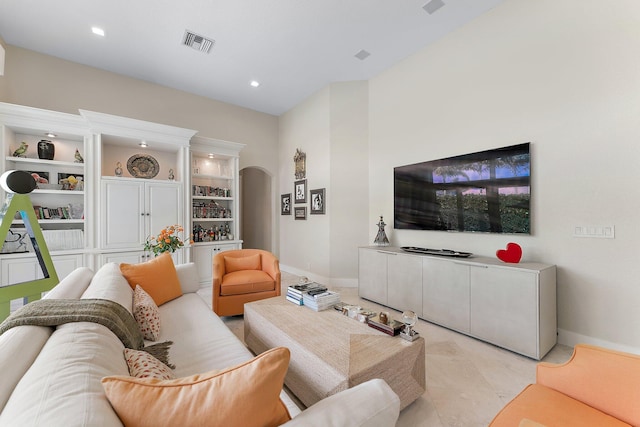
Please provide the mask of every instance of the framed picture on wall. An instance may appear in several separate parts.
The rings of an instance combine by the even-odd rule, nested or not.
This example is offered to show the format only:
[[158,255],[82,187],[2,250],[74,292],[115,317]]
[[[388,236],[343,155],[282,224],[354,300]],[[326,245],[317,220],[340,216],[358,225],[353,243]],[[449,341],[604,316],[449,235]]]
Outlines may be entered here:
[[295,220],[306,220],[306,207],[295,207],[294,209],[295,213],[294,218],[295,216]]
[[301,203],[306,203],[306,180],[299,180],[294,182],[294,186],[295,202],[296,204]]
[[320,189],[310,190],[310,197],[311,203],[310,214],[325,214],[325,188]]
[[281,197],[281,215],[291,215],[291,193],[287,193],[289,194],[282,194]]

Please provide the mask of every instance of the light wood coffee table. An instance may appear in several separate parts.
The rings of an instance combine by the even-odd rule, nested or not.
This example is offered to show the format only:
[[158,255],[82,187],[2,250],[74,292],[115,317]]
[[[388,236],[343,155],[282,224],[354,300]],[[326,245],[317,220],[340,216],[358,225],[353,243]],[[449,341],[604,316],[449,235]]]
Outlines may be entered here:
[[425,391],[425,344],[424,337],[412,342],[384,334],[333,309],[317,312],[303,306],[297,306],[289,302],[282,296],[244,304],[244,338],[249,348],[257,354],[279,346],[288,347],[292,354],[285,384],[304,405],[310,406],[326,397],[374,378],[383,378],[400,398],[402,410]]

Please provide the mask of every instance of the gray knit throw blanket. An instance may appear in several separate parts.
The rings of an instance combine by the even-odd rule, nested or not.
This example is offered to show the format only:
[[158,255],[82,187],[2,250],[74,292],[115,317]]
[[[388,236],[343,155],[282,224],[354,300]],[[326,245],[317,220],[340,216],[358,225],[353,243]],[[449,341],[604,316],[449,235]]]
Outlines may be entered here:
[[113,301],[101,299],[44,299],[29,303],[14,312],[0,324],[0,335],[13,327],[25,325],[44,326],[49,326],[53,327],[72,322],[91,322],[100,324],[111,330],[121,341],[126,348],[146,351],[173,369],[175,368],[168,360],[169,347],[173,342],[169,341],[145,347],[143,337],[136,321],[130,312],[123,306]]

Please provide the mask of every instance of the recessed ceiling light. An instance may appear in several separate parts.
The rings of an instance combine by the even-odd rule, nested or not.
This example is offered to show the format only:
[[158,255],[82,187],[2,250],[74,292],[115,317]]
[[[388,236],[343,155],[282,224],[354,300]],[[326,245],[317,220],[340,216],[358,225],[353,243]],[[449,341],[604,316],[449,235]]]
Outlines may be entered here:
[[209,153],[208,156],[209,159],[213,159],[214,158],[214,154],[213,153]]
[[45,136],[46,136],[50,138],[55,138],[57,135],[50,132],[46,133],[45,132]]
[[146,141],[141,141],[139,144],[140,147],[145,148],[147,147],[147,145]]
[[93,34],[104,37],[105,36],[105,32],[104,29],[97,27],[93,26],[92,29]]
[[251,86],[255,88],[259,87],[260,85],[261,84],[257,81],[254,80],[250,82],[250,86]]

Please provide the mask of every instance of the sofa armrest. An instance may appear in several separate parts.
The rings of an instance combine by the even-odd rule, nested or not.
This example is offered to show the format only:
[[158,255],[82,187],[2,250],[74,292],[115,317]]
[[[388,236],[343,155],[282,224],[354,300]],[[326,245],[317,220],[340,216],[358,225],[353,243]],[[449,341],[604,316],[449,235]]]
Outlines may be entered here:
[[400,399],[387,384],[383,379],[373,379],[349,389],[328,397],[308,408],[288,422],[283,425],[289,427],[308,427],[347,426],[351,427],[362,426],[370,426],[374,425],[378,427],[395,426],[399,416],[400,408]]
[[627,423],[634,425],[640,425],[640,386],[640,356],[588,345],[580,344],[575,346],[573,355],[569,361],[563,364],[538,363],[536,373],[537,383],[551,388]]

